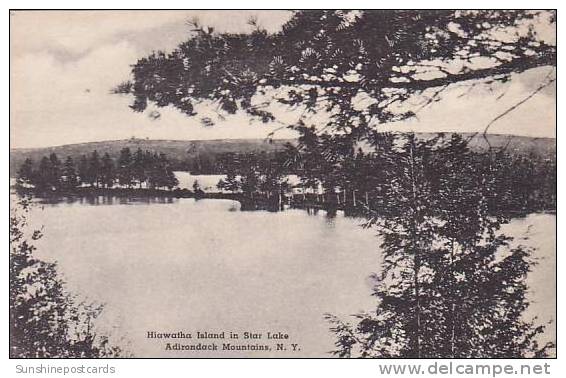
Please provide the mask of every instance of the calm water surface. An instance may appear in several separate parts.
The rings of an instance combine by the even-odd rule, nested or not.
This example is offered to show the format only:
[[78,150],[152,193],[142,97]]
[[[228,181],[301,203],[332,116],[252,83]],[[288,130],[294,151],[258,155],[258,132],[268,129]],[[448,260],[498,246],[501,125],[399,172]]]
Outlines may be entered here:
[[[31,215],[33,225],[44,225],[45,236],[38,243],[38,257],[57,261],[71,291],[106,306],[98,322],[99,328],[117,340],[138,357],[208,357],[212,352],[165,352],[163,341],[146,339],[147,332],[195,331],[278,332],[289,333],[291,342],[300,344],[301,356],[324,357],[333,347],[334,340],[322,315],[326,312],[346,318],[350,314],[373,309],[375,301],[371,296],[371,282],[367,276],[379,269],[380,255],[375,231],[360,228],[360,221],[339,216],[329,220],[323,211],[313,215],[299,209],[276,213],[262,212],[240,212],[238,203],[225,200],[170,199],[156,202],[105,200],[94,201],[67,202],[37,206]],[[555,307],[554,228],[555,216],[534,214],[505,226],[508,233],[517,236],[528,234],[528,239],[516,243],[537,247],[540,263],[529,276],[530,296],[535,302],[528,315],[537,315],[544,321],[552,319]],[[288,352],[231,352],[223,356],[294,356]],[[552,326],[545,338],[552,338],[555,331]]]

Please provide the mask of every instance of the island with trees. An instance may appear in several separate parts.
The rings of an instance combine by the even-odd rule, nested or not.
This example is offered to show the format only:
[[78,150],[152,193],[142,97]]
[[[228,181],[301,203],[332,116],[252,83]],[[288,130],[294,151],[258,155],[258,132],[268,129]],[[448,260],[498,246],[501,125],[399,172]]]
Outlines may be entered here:
[[[341,187],[344,199],[363,204],[366,192],[365,219],[379,233],[384,259],[374,280],[375,308],[348,321],[327,315],[337,342],[335,354],[342,357],[447,358],[541,357],[552,353],[553,343],[538,344],[537,336],[545,327],[522,317],[527,306],[525,278],[531,265],[531,251],[516,247],[501,257],[510,240],[500,229],[514,210],[531,206],[554,209],[555,165],[551,162],[533,162],[530,157],[509,158],[504,149],[491,148],[489,133],[491,126],[556,81],[556,40],[544,30],[556,30],[556,11],[546,10],[406,10],[382,11],[297,10],[278,32],[269,33],[253,18],[248,33],[220,33],[192,19],[192,35],[169,53],[160,51],[138,59],[132,70],[132,79],[116,86],[115,93],[132,97],[131,110],[142,113],[150,104],[157,107],[173,107],[190,117],[198,117],[198,107],[211,106],[227,114],[242,114],[264,123],[277,121],[280,104],[296,114],[296,120],[282,125],[299,133],[301,142],[291,162],[305,168],[301,176],[309,186],[321,181],[329,189]],[[378,137],[383,125],[415,118],[421,110],[441,100],[454,88],[463,89],[462,97],[478,86],[486,88],[500,87],[528,70],[539,70],[540,83],[482,127],[482,135],[490,148],[482,155],[471,153],[461,138],[418,140],[413,134]],[[361,141],[371,144],[374,163],[356,155],[356,145]],[[246,177],[238,183],[233,172],[223,185],[230,188],[251,183]],[[324,115],[324,121],[314,121],[313,114]],[[210,126],[213,120],[200,118]]]
[[[219,197],[240,200],[243,209],[283,210],[285,206],[325,209],[331,216],[338,210],[362,218],[365,226],[377,232],[376,246],[383,258],[372,279],[373,308],[346,319],[323,313],[335,341],[335,357],[406,358],[506,358],[547,357],[555,354],[554,342],[539,342],[546,325],[525,316],[529,304],[526,278],[533,265],[533,250],[513,245],[501,228],[513,218],[535,212],[556,212],[556,158],[510,153],[505,146],[492,146],[489,128],[556,81],[556,42],[544,37],[544,29],[556,30],[556,12],[551,10],[445,10],[370,11],[314,10],[295,11],[279,31],[270,33],[252,18],[248,33],[218,32],[191,19],[191,35],[170,52],[157,51],[133,62],[130,80],[117,84],[112,93],[131,98],[130,110],[143,113],[151,105],[157,108],[172,107],[188,117],[199,117],[198,107],[216,108],[220,116],[240,114],[260,123],[279,122],[278,109],[282,107],[296,115],[296,119],[281,126],[297,132],[298,142],[269,157],[256,153],[226,154],[215,163],[226,177],[218,182]],[[121,150],[119,160],[94,152],[77,160],[50,155],[38,162],[26,161],[19,169],[17,183],[20,191],[43,195],[62,193],[140,193],[201,197],[207,196],[196,183],[190,191],[175,188],[178,183],[167,157],[156,152]],[[478,132],[489,148],[481,151],[470,148],[470,138],[457,134],[437,134],[423,139],[414,133],[383,132],[382,126],[415,118],[422,109],[432,106],[457,86],[464,96],[476,87],[491,88],[502,86],[528,70],[538,70],[540,82],[509,108],[504,109]],[[202,116],[201,124],[213,128],[214,120]],[[299,184],[290,184],[289,175],[299,176]],[[25,245],[18,251],[27,254]]]
[[30,189],[39,194],[60,193],[74,194],[81,193],[102,193],[121,190],[144,189],[157,192],[171,190],[177,186],[178,182],[174,174],[170,163],[165,154],[159,154],[139,149],[132,154],[129,148],[121,149],[118,161],[111,158],[107,152],[101,157],[96,150],[88,155],[82,155],[77,163],[69,156],[63,161],[54,153],[43,157],[37,166],[31,159],[27,158],[17,172],[17,185],[20,190]]
[[[17,191],[43,196],[87,196],[100,195],[193,198],[221,198],[239,201],[243,210],[262,210],[281,211],[287,207],[321,209],[333,214],[342,209],[347,215],[362,216],[367,208],[379,208],[381,214],[385,214],[388,200],[382,196],[390,178],[389,169],[400,164],[393,149],[377,152],[359,147],[345,151],[340,160],[330,161],[325,159],[324,154],[331,145],[313,132],[306,132],[296,143],[286,143],[281,151],[273,152],[232,152],[219,154],[210,169],[224,177],[217,182],[216,190],[204,191],[197,178],[189,188],[178,188],[179,182],[173,170],[174,165],[165,154],[137,149],[133,154],[129,148],[121,149],[114,160],[108,152],[100,156],[96,150],[80,156],[76,163],[70,155],[62,161],[55,152],[45,156],[36,164],[27,157],[17,171],[16,184]],[[556,207],[556,159],[543,154],[512,153],[501,147],[496,153],[498,162],[491,167],[493,179],[498,184],[490,208],[491,213],[520,215],[539,211],[554,212]],[[465,155],[470,166],[488,165],[493,152],[470,147],[467,136],[454,133],[423,137],[414,136],[416,140],[429,141],[433,147],[431,151],[439,161],[445,161],[447,156]],[[401,138],[400,134],[375,133],[376,142],[386,145],[388,139]],[[291,175],[297,177],[294,181],[290,180]]]

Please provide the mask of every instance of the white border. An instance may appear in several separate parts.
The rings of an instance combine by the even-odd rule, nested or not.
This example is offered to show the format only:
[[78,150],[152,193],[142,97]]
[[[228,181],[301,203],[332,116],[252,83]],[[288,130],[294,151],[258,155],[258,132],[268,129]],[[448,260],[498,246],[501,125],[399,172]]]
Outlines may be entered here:
[[[189,377],[193,376],[230,377],[269,377],[274,378],[311,376],[347,378],[361,376],[375,377],[379,375],[377,364],[381,361],[371,360],[168,360],[154,360],[56,361],[39,361],[8,360],[8,330],[7,289],[4,285],[0,292],[0,303],[4,304],[0,319],[2,342],[0,349],[1,377],[16,377],[16,365],[36,366],[41,362],[59,366],[74,366],[91,362],[98,365],[108,363],[118,370],[112,377]],[[3,34],[2,47],[6,57],[2,61],[2,124],[1,155],[2,162],[0,175],[2,179],[0,209],[0,245],[8,247],[8,180],[9,142],[8,132],[9,116],[9,88],[8,84],[9,66],[8,10],[30,8],[70,8],[74,9],[135,8],[149,9],[153,7],[168,8],[222,9],[237,6],[243,9],[262,9],[267,7],[275,9],[342,8],[357,9],[381,7],[386,8],[485,8],[505,8],[509,9],[524,8],[551,9],[558,8],[560,18],[560,1],[468,1],[464,2],[432,1],[423,2],[413,1],[380,2],[372,1],[301,1],[291,0],[269,4],[264,1],[240,1],[236,2],[208,0],[200,3],[194,2],[163,0],[158,2],[140,1],[133,2],[100,0],[96,2],[58,1],[4,1],[1,21]],[[549,360],[551,376],[564,376],[566,372],[566,348],[561,348],[566,339],[566,321],[563,317],[558,320],[558,360]],[[564,245],[565,238],[563,217],[558,217],[558,269],[565,265],[560,247]],[[565,280],[558,274],[558,313],[562,316],[565,312]],[[565,175],[563,163],[558,168],[558,190],[560,199],[566,198],[566,185],[562,179]],[[8,283],[7,253],[6,249],[0,272],[0,282]],[[558,161],[566,162],[566,139],[562,138],[558,149]],[[566,81],[558,80],[558,92],[564,97]],[[510,363],[516,366],[530,361],[498,360],[502,363]],[[558,41],[565,41],[563,29],[558,27]],[[558,213],[564,214],[564,201],[558,201]],[[557,124],[563,124],[563,115],[559,110]],[[395,360],[389,360],[384,362],[390,363]],[[403,360],[403,364],[411,360]],[[482,362],[475,359],[474,363]],[[420,361],[426,363],[433,361]]]

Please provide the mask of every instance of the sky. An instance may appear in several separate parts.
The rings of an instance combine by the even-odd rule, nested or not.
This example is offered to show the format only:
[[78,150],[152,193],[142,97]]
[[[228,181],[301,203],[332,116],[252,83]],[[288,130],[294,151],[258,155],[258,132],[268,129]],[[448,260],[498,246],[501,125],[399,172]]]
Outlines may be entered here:
[[[277,123],[267,125],[260,122],[252,122],[244,115],[231,116],[211,127],[203,126],[199,117],[188,117],[171,108],[159,109],[161,116],[157,119],[150,117],[153,107],[142,113],[134,113],[128,106],[132,100],[126,96],[111,94],[110,90],[117,84],[129,79],[131,67],[138,59],[156,50],[170,51],[191,35],[187,20],[197,17],[201,24],[214,27],[218,31],[242,32],[251,30],[247,22],[250,16],[257,16],[259,23],[270,31],[277,31],[290,16],[288,11],[95,11],[19,11],[11,13],[10,68],[11,89],[10,140],[11,148],[30,148],[96,141],[136,138],[185,140],[235,138],[263,138],[276,129],[275,138],[293,137],[292,132],[284,129]],[[537,87],[550,70],[543,67],[515,76],[510,84],[493,88],[478,87],[468,91],[462,88],[450,89],[440,100],[423,109],[414,120],[382,126],[388,130],[433,132],[438,131],[474,132],[483,130],[487,124],[504,110],[524,98]],[[555,119],[556,88],[551,84],[523,105],[491,126],[489,132],[540,137],[555,137]],[[207,109],[201,109],[203,117],[207,115]]]

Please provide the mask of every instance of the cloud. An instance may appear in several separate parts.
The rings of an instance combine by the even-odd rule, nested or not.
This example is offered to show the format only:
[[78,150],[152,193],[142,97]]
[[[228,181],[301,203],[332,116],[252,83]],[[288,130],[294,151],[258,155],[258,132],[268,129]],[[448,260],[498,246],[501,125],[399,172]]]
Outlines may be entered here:
[[[11,101],[11,147],[37,147],[102,140],[125,139],[133,136],[156,139],[209,139],[232,138],[263,138],[280,124],[265,125],[260,123],[250,124],[248,118],[242,115],[230,116],[224,121],[212,127],[203,127],[199,118],[208,114],[206,109],[197,117],[190,118],[171,108],[159,109],[161,116],[157,121],[147,115],[156,108],[150,108],[144,113],[135,113],[128,107],[132,98],[109,93],[111,88],[129,77],[130,65],[139,58],[138,49],[129,42],[122,41],[118,43],[101,45],[77,59],[63,62],[52,54],[43,51],[29,53],[13,59],[11,73],[12,90]],[[290,135],[284,132],[282,137]]]
[[[195,15],[199,17],[202,24],[214,26],[217,30],[235,32],[249,30],[246,20],[250,15],[257,15],[259,23],[276,31],[289,16],[289,12],[240,11],[227,12],[210,11],[164,12],[15,12],[11,17],[12,28],[11,41],[11,147],[33,147],[128,138],[132,136],[165,139],[263,138],[271,131],[283,125],[275,123],[267,125],[257,122],[251,124],[245,115],[231,116],[212,127],[203,127],[199,117],[210,113],[210,109],[197,117],[189,118],[170,108],[159,109],[161,116],[154,121],[148,115],[152,108],[143,113],[133,113],[129,107],[131,98],[109,94],[110,89],[129,77],[131,66],[141,57],[155,49],[172,48],[187,37],[189,32],[184,20]],[[493,92],[478,88],[460,98],[457,90],[447,94],[444,99],[419,113],[419,120],[383,127],[397,130],[434,131],[479,131],[495,116],[534,89],[549,70],[540,68],[517,76],[512,83]],[[490,132],[540,136],[554,136],[556,120],[554,109],[556,103],[555,88],[549,87],[493,126]],[[292,137],[291,131],[283,130],[276,133],[278,137]],[[285,122],[292,122],[292,114],[281,112]],[[506,89],[505,96],[496,99]]]
[[115,42],[114,37],[122,33],[133,32],[139,32],[175,22],[182,22],[187,16],[182,12],[153,12],[149,14],[145,12],[125,11],[98,11],[94,12],[72,11],[16,11],[11,14],[11,25],[13,38],[11,45],[15,53],[24,53],[32,51],[42,51],[49,50],[62,51],[70,54],[81,55],[100,45]]
[[[509,83],[502,85],[489,86],[480,84],[470,89],[466,87],[453,86],[443,94],[441,100],[430,105],[417,114],[417,118],[408,121],[385,125],[382,129],[398,131],[449,132],[482,132],[492,120],[527,97],[544,81],[551,70],[549,67],[540,67],[513,76]],[[489,129],[489,133],[511,134],[536,137],[556,137],[556,106],[555,87],[551,85],[538,93],[521,105],[491,125]]]
[[190,27],[186,23],[188,19],[198,18],[201,24],[214,27],[217,31],[238,32],[250,31],[250,27],[247,23],[248,18],[255,15],[261,25],[270,31],[276,31],[292,14],[287,11],[250,11],[243,10],[239,11],[13,11],[10,18],[12,40],[11,41],[11,53],[17,56],[31,52],[46,51],[58,56],[63,60],[76,59],[103,44],[111,44],[126,40],[141,50],[140,53],[147,53],[159,49],[171,49],[190,35]]
[[280,126],[250,125],[248,119],[242,116],[229,117],[227,122],[211,128],[203,128],[198,118],[188,118],[173,109],[160,109],[162,116],[155,122],[144,114],[133,113],[129,108],[130,99],[109,94],[110,88],[129,78],[131,66],[139,58],[156,49],[172,49],[189,36],[190,30],[185,21],[196,16],[203,25],[209,25],[220,31],[241,32],[251,29],[246,22],[251,15],[258,15],[258,22],[274,32],[290,16],[290,12],[233,11],[229,12],[209,11],[99,11],[93,12],[71,11],[16,11],[11,14],[11,130],[11,143],[13,147],[32,147],[100,140],[128,138],[132,136],[174,139],[203,139],[229,137],[264,137],[274,128]]

